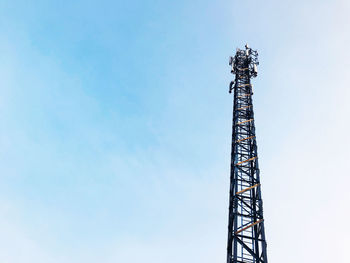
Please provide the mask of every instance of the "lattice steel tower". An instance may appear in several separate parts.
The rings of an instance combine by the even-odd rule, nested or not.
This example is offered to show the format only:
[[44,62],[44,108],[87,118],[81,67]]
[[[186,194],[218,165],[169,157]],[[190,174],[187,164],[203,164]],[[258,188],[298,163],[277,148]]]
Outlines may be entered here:
[[229,92],[234,91],[233,122],[231,164],[229,216],[228,231],[227,263],[267,263],[266,244],[264,228],[263,207],[261,195],[261,189],[258,162],[257,149],[252,98],[253,92],[251,82],[251,78],[257,76],[258,55],[257,51],[253,50],[247,46],[244,50],[237,49],[235,56],[230,58],[231,71],[235,76],[235,80],[231,81]]

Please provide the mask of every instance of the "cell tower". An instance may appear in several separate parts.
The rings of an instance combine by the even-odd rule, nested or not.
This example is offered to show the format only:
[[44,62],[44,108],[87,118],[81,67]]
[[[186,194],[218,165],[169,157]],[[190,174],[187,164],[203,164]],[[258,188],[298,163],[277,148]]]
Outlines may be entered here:
[[267,263],[266,243],[264,227],[263,206],[261,195],[261,188],[258,163],[257,147],[254,120],[254,116],[252,100],[253,91],[251,83],[251,78],[257,76],[258,55],[257,51],[253,50],[246,45],[244,50],[237,49],[235,56],[230,58],[229,63],[232,67],[231,73],[235,74],[235,80],[230,83],[229,93],[234,91],[232,144],[231,161],[230,192],[227,257],[227,263]]

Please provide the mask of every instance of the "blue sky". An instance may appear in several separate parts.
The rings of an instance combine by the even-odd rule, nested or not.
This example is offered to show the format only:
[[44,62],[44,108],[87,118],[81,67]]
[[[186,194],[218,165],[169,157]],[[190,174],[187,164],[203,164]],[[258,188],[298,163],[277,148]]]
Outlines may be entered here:
[[349,139],[346,135],[349,127],[349,50],[350,35],[348,30],[350,5],[345,0],[305,1],[133,1],[5,1],[0,1],[0,230],[1,262],[10,263],[103,262],[154,263],[169,262],[225,262],[232,107],[232,98],[228,93],[228,84],[232,77],[229,73],[228,57],[247,42],[259,51],[260,59],[259,76],[254,81],[254,99],[269,255],[270,262],[347,262],[347,248],[350,243],[347,219],[349,174],[347,166]]

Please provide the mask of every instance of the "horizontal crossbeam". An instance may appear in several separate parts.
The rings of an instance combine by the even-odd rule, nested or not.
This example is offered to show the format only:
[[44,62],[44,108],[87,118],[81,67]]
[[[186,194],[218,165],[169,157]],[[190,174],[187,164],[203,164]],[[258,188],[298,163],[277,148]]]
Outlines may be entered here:
[[243,107],[237,109],[237,110],[241,110],[246,109],[251,107],[251,105]]
[[237,123],[237,125],[238,125],[249,122],[253,121],[255,119],[251,119],[247,120]]
[[260,185],[260,183],[259,183],[257,184],[256,184],[252,186],[242,190],[236,193],[236,195],[242,194],[243,193],[256,187]]
[[236,141],[237,143],[240,142],[250,139],[254,138],[256,136],[251,136],[246,138],[240,139]]
[[245,230],[258,224],[262,222],[264,219],[261,219],[257,221],[239,230],[234,233],[237,234],[238,234]]
[[253,157],[253,158],[248,159],[244,161],[242,161],[236,164],[237,165],[238,165],[251,161],[255,160],[257,157]]

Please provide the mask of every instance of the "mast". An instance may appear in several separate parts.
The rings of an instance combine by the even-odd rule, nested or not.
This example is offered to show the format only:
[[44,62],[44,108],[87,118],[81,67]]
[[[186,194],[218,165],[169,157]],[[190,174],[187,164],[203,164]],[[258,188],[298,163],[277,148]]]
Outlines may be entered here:
[[235,80],[231,81],[229,92],[234,93],[233,106],[233,118],[232,139],[231,162],[230,189],[229,219],[228,228],[227,263],[267,263],[266,244],[264,225],[263,208],[258,160],[253,107],[252,99],[253,91],[251,81],[252,78],[257,76],[258,52],[246,45],[244,50],[237,49],[235,56],[230,58],[231,73],[235,75]]

